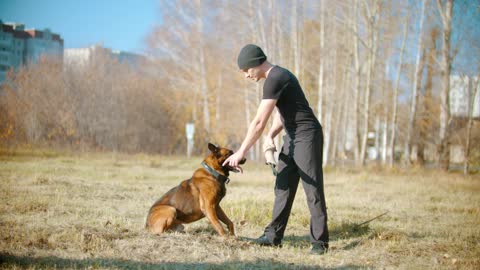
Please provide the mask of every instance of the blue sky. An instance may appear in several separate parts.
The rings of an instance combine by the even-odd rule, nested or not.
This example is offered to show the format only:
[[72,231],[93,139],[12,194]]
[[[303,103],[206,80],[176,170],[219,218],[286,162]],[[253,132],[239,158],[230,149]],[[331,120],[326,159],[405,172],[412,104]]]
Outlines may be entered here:
[[64,40],[64,48],[77,48],[90,46],[96,44],[102,44],[106,47],[113,49],[138,53],[142,53],[145,47],[145,38],[155,25],[161,23],[159,8],[159,1],[154,0],[36,0],[0,0],[0,19],[4,22],[13,22],[24,23],[26,28],[33,28],[41,30],[48,28],[53,32],[61,35]]

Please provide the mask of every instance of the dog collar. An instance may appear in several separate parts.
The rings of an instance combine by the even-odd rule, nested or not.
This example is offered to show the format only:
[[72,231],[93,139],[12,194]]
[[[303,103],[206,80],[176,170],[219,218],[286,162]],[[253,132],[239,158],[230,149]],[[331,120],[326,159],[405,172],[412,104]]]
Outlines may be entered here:
[[223,175],[218,173],[217,171],[212,168],[204,161],[200,164],[211,174],[216,178],[219,182],[227,184],[230,182],[230,179],[227,177]]

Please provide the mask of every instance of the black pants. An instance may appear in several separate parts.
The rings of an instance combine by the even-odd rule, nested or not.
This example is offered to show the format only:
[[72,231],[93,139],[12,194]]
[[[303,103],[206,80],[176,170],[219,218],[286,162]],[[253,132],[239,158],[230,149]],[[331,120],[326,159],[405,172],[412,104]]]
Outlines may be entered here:
[[288,221],[300,178],[302,180],[302,184],[307,197],[307,201],[311,217],[310,222],[310,238],[312,243],[328,243],[329,237],[327,222],[327,215],[324,192],[322,163],[323,147],[323,138],[322,129],[316,131],[306,133],[300,138],[291,138],[285,134],[283,147],[279,157],[278,167],[279,173],[276,178],[275,189],[275,200],[273,210],[272,221],[265,229],[265,234],[272,243],[279,244],[283,237]]

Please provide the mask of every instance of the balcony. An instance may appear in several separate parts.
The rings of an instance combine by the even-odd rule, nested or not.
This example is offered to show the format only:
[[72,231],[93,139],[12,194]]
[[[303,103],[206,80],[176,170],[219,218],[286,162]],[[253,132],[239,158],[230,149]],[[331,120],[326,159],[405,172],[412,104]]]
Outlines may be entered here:
[[0,50],[0,64],[2,65],[6,65],[10,66],[12,64],[10,63],[11,57],[12,57],[10,52],[6,51],[4,51]]
[[1,52],[1,48],[7,48],[9,50],[12,48],[13,44],[11,39],[9,40],[0,39],[0,50]]

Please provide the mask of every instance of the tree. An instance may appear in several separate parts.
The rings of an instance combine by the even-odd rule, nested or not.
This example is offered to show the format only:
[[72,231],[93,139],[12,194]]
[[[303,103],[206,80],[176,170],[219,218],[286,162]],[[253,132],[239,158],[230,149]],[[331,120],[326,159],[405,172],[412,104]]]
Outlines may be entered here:
[[411,141],[412,133],[416,115],[419,90],[421,83],[421,70],[421,53],[423,49],[423,33],[425,13],[426,0],[422,0],[422,5],[419,26],[418,41],[416,57],[415,70],[413,82],[410,107],[408,124],[407,131],[407,137],[405,142],[404,153],[404,160],[406,164],[410,164],[410,155]]
[[371,98],[371,90],[376,60],[378,44],[378,36],[380,31],[381,11],[381,3],[377,2],[372,5],[372,7],[365,1],[365,17],[368,36],[367,51],[367,62],[368,64],[367,69],[365,91],[364,101],[363,120],[363,132],[360,156],[360,163],[363,164],[365,163],[365,159],[369,126],[369,119]]
[[451,34],[453,0],[446,0],[445,5],[442,4],[440,0],[436,0],[437,8],[440,15],[443,28],[442,37],[443,35],[442,59],[441,66],[442,88],[440,96],[441,101],[440,108],[440,118],[439,143],[438,152],[440,159],[440,165],[443,170],[448,170],[449,166],[450,151],[449,147],[449,124],[451,120],[450,117],[449,98],[450,84],[451,62],[450,50],[451,44],[450,42]]
[[[468,94],[469,98],[468,111],[468,115],[467,132],[465,150],[465,156],[464,167],[463,171],[465,175],[469,173],[470,157],[470,151],[472,138],[473,116],[474,109],[475,103],[475,99],[479,93],[480,85],[480,77],[475,78],[469,78],[469,89]],[[479,106],[479,104],[476,105]]]

